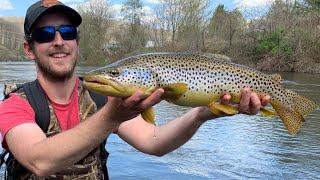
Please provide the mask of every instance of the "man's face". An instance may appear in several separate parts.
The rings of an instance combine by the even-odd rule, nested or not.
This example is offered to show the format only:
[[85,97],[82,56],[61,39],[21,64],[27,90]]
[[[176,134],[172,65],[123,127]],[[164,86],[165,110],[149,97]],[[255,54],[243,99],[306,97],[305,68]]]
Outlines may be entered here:
[[[59,32],[57,30],[53,41],[44,43],[39,43],[35,41],[33,50],[30,51],[35,60],[37,65],[38,71],[40,71],[40,74],[52,80],[59,81],[63,81],[70,78],[74,71],[79,55],[78,40],[63,40]],[[35,28],[46,26],[53,26],[58,27],[61,25],[71,25],[70,21],[64,16],[59,14],[49,14],[42,17],[36,25]]]

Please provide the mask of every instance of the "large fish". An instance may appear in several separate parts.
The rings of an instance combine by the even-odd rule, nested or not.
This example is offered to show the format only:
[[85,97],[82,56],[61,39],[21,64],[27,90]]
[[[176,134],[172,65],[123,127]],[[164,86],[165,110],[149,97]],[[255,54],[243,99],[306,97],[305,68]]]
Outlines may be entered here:
[[[218,114],[224,113],[232,115],[238,113],[237,109],[232,106],[219,104],[219,100],[224,93],[230,93],[232,102],[238,103],[240,99],[240,93],[242,88],[249,87],[259,95],[265,94],[269,94],[271,97],[270,103],[280,117],[287,128],[290,134],[296,134],[300,129],[306,115],[316,109],[317,105],[312,101],[299,95],[291,90],[285,89],[281,86],[281,76],[277,74],[269,75],[244,66],[232,63],[219,56],[210,56],[198,54],[178,53],[155,53],[151,54],[146,54],[129,57],[93,71],[85,75],[84,80],[84,86],[90,90],[109,96],[128,97],[138,90],[142,90],[146,96],[150,95],[156,88],[163,88],[165,92],[163,98],[168,101],[177,105],[194,107],[199,106],[208,106],[214,114]],[[154,122],[154,117],[153,110],[149,109],[141,114],[146,121]],[[263,108],[261,112],[265,114],[272,114],[272,112]]]

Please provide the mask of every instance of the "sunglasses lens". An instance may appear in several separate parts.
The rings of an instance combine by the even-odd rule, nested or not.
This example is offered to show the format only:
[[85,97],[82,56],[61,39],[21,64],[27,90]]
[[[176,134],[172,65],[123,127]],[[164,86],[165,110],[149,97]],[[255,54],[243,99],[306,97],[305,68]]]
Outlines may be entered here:
[[32,32],[32,39],[37,42],[39,43],[43,43],[52,41],[54,39],[55,33],[55,28],[51,26],[47,26],[43,27],[37,28]]
[[64,25],[60,26],[59,32],[63,39],[66,40],[73,40],[77,38],[77,32],[76,27],[68,25]]
[[[31,35],[33,40],[39,43],[44,43],[53,41],[55,36],[56,30],[57,29],[53,26],[44,26],[46,27],[42,27],[34,29]],[[73,40],[77,38],[77,30],[75,26],[69,25],[61,25],[58,30],[63,40]]]

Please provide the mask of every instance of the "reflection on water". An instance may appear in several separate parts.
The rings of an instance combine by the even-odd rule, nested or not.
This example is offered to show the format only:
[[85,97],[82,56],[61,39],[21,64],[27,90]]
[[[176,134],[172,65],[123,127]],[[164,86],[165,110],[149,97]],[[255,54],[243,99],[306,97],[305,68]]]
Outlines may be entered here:
[[[210,121],[204,124],[189,142],[175,151],[163,157],[155,157],[143,154],[137,151],[113,134],[108,140],[107,147],[110,154],[108,162],[109,172],[111,179],[211,179],[215,178],[220,179],[246,179],[250,178],[267,179],[320,179],[320,131],[319,127],[320,111],[319,109],[307,117],[306,121],[300,133],[295,136],[289,135],[283,125],[279,118],[268,118],[257,115],[257,116],[238,115]],[[284,86],[311,98],[320,104],[320,80],[319,75],[312,75],[296,73],[281,73],[285,79]],[[11,82],[13,81],[18,82],[31,80],[35,78],[35,69],[33,63],[0,63],[0,90],[2,93],[3,83]],[[156,106],[157,120],[159,125],[166,123],[185,112],[190,108],[180,107],[164,102]],[[87,67],[77,68],[77,73],[81,74],[92,69]]]

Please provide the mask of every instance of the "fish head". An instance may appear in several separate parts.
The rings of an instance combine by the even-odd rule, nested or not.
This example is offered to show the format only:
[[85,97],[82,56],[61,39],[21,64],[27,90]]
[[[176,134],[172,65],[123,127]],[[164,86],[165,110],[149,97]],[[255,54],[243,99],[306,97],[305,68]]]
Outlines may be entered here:
[[123,97],[127,97],[131,95],[138,90],[141,90],[147,96],[151,94],[156,88],[156,81],[154,72],[150,69],[141,65],[132,64],[122,64],[116,63],[90,72],[84,76],[84,80],[83,82],[85,87],[90,90],[107,96]]

